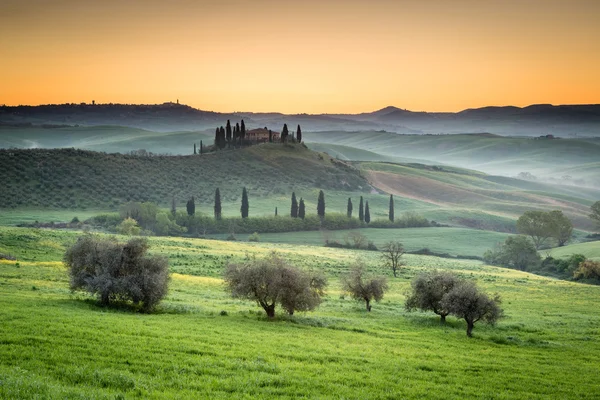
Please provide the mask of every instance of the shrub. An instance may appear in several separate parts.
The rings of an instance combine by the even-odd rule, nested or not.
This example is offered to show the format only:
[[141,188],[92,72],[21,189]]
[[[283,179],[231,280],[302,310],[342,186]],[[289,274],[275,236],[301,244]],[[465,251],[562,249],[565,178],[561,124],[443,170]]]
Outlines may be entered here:
[[314,275],[300,270],[289,264],[281,257],[275,253],[272,253],[264,259],[253,259],[241,264],[229,263],[225,271],[224,278],[228,290],[234,298],[244,298],[255,301],[263,308],[269,318],[274,318],[276,305],[280,304],[291,316],[296,311],[307,311],[312,310],[320,304],[327,282],[325,278],[320,275]]
[[132,218],[127,218],[121,222],[116,228],[117,233],[130,236],[139,234],[141,230],[136,220]]
[[573,274],[573,278],[576,280],[583,279],[600,280],[600,262],[595,261],[591,260],[587,260],[580,263],[578,267]]
[[260,234],[259,236],[258,232],[255,232],[249,236],[248,239],[249,242],[260,242]]
[[125,243],[120,243],[113,239],[106,239],[91,235],[84,235],[72,246],[65,252],[64,261],[69,269],[71,290],[83,290],[98,296],[101,304],[105,306],[114,301],[131,301],[135,304],[142,304],[142,311],[151,311],[167,293],[169,277],[168,272],[168,262],[166,258],[157,256],[147,256],[148,245],[146,239],[140,238],[134,238]]
[[365,301],[367,311],[371,312],[371,301],[374,300],[378,302],[383,299],[384,293],[388,288],[387,282],[385,277],[376,277],[370,278],[366,277],[366,266],[362,260],[357,260],[351,268],[349,273],[342,279],[342,289],[349,294],[355,299],[361,301]]

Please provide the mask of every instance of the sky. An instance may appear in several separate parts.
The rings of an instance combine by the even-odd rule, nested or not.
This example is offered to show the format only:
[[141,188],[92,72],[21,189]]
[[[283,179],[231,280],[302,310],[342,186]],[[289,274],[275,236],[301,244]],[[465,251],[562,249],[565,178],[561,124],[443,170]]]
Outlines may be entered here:
[[300,113],[351,113],[371,111],[391,105],[417,111],[454,111],[491,105],[570,104],[600,103],[600,0],[509,0],[497,1],[475,0],[157,0],[1,0],[0,5],[0,105],[108,102],[155,104],[174,100],[204,110],[227,112],[240,111]]

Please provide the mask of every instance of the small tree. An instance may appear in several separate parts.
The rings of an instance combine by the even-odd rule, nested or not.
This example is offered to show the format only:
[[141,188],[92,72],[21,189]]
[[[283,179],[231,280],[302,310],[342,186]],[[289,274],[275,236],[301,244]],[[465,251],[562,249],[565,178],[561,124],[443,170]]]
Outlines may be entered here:
[[368,201],[366,201],[364,216],[364,219],[367,224],[371,223],[370,222],[370,214]]
[[474,283],[469,281],[462,281],[460,284],[456,285],[448,293],[444,295],[440,304],[442,308],[447,310],[450,314],[463,319],[467,322],[467,336],[472,338],[472,331],[475,323],[482,320],[489,324],[493,324],[503,316],[503,310],[500,308],[501,300],[498,294],[492,298],[480,291]]
[[510,236],[495,250],[489,250],[484,253],[483,260],[488,263],[494,265],[499,265],[520,270],[526,270],[530,267],[539,265],[541,258],[532,242],[526,236]]
[[364,211],[363,198],[361,195],[359,205],[359,220],[362,222],[364,222]]
[[136,220],[132,218],[129,217],[124,220],[116,227],[117,233],[124,235],[130,236],[134,236],[139,234],[141,230]]
[[288,129],[287,124],[284,124],[281,134],[280,139],[282,143],[283,143],[287,142],[287,138],[289,134],[289,133]]
[[586,279],[596,280],[600,280],[600,262],[595,261],[591,260],[583,260],[579,265],[573,272],[573,277],[575,280]]
[[434,271],[432,272],[422,273],[411,281],[411,288],[407,296],[405,303],[405,307],[408,312],[417,309],[424,311],[431,311],[440,316],[440,322],[445,323],[446,317],[450,311],[442,306],[442,300],[444,296],[452,290],[455,286],[462,281],[454,273]]
[[278,210],[276,206],[275,208],[275,215],[277,218],[278,214]]
[[342,289],[349,294],[355,299],[361,301],[365,301],[367,311],[371,312],[371,301],[374,300],[378,302],[383,299],[384,293],[388,288],[387,282],[384,277],[366,278],[366,266],[361,260],[357,260],[351,268],[349,273],[342,279]]
[[187,213],[190,217],[191,216],[195,215],[195,200],[193,195],[190,200],[186,203],[186,207]]
[[538,249],[545,243],[548,238],[552,237],[555,230],[553,222],[548,213],[541,211],[526,211],[517,221],[517,231],[521,234],[529,236],[535,245],[536,249]]
[[390,195],[389,206],[389,220],[392,222],[394,222],[394,217],[395,219],[394,212],[394,202],[393,195]]
[[317,212],[320,218],[323,219],[325,216],[325,201],[324,192],[320,189],[318,197]]
[[590,208],[591,209],[591,213],[589,215],[590,218],[596,222],[599,227],[600,227],[600,201],[596,201]]
[[347,216],[348,218],[352,218],[353,208],[352,202],[350,197],[348,198],[347,207]]
[[231,144],[232,138],[232,129],[231,125],[230,120],[227,120],[226,127],[226,139],[227,143]]
[[131,301],[135,304],[141,304],[143,311],[151,311],[167,293],[169,279],[167,258],[157,256],[147,256],[148,244],[145,238],[134,238],[125,243],[121,243],[111,238],[102,238],[91,235],[84,235],[72,246],[68,248],[64,256],[64,261],[69,270],[71,290],[83,290],[98,296],[101,305],[106,306],[115,301]]
[[222,210],[221,205],[221,201],[219,188],[217,188],[215,192],[214,211],[214,215],[215,219],[220,220],[221,218],[221,212]]
[[241,120],[240,129],[240,144],[242,144],[246,137],[246,129],[244,121],[245,120]]
[[292,218],[297,218],[298,216],[298,201],[297,203],[295,192],[292,193],[291,202],[291,212],[290,214]]
[[552,237],[556,240],[559,247],[564,246],[567,242],[571,240],[572,235],[573,231],[573,223],[559,210],[549,211],[549,217],[551,221],[552,225]]
[[263,308],[269,318],[274,318],[276,305],[280,304],[291,315],[296,311],[311,311],[319,305],[326,286],[326,279],[319,275],[311,275],[290,265],[281,257],[275,253],[272,253],[264,259],[253,259],[241,264],[228,264],[224,276],[227,289],[233,297],[244,298],[255,301]]
[[300,125],[298,125],[297,128],[296,135],[296,139],[298,143],[301,143],[302,141],[302,133]]
[[194,142],[194,146],[193,153],[195,156],[197,153],[196,145]]
[[249,205],[247,191],[245,187],[244,186],[242,194],[241,207],[241,214],[242,218],[247,218],[249,214]]
[[397,277],[397,273],[399,269],[403,264],[401,259],[405,252],[402,243],[395,241],[389,241],[383,246],[382,251],[381,257],[383,262],[386,267],[391,268],[393,273],[394,277]]
[[305,204],[303,199],[301,198],[299,203],[298,216],[299,218],[304,219],[305,217]]

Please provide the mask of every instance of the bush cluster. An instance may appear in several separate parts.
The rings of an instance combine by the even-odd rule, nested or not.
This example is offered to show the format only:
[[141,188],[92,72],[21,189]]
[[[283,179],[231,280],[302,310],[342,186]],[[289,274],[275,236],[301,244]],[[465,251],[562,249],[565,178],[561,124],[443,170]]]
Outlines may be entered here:
[[167,259],[159,256],[147,256],[148,245],[146,239],[140,238],[134,238],[125,243],[121,243],[112,238],[103,238],[88,234],[79,238],[77,242],[66,251],[64,261],[69,270],[70,280],[70,286],[72,290],[83,290],[98,296],[101,304],[105,306],[116,301],[131,301],[136,305],[141,305],[142,311],[151,311],[166,294],[169,280]]

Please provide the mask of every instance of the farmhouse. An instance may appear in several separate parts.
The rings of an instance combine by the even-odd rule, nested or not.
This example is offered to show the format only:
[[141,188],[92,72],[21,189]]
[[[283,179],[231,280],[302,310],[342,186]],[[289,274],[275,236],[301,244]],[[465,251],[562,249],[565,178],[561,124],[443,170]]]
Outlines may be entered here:
[[[259,128],[250,130],[246,132],[246,137],[249,141],[258,143],[265,142],[269,142],[269,131],[266,127],[264,128]],[[280,132],[271,131],[272,133],[272,142],[278,142],[280,138]]]

